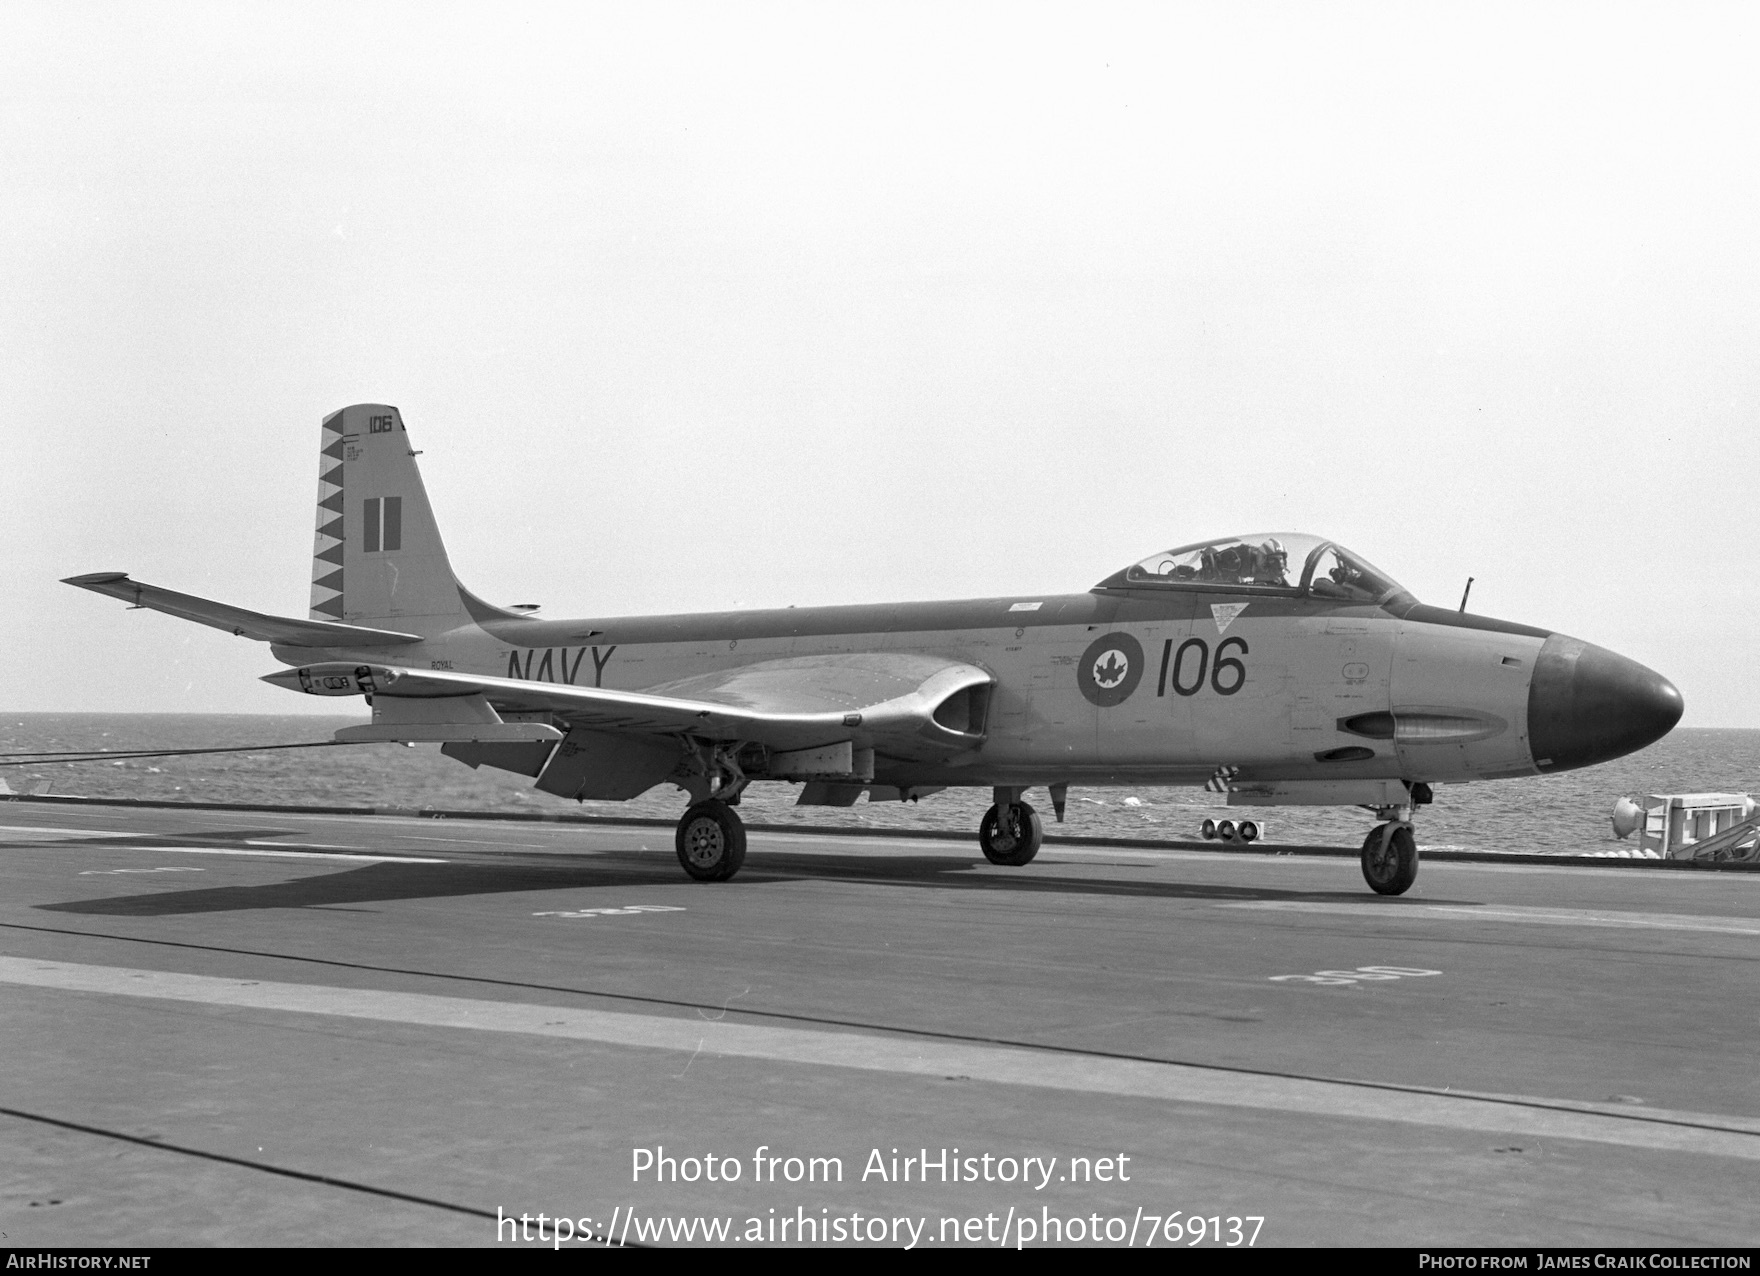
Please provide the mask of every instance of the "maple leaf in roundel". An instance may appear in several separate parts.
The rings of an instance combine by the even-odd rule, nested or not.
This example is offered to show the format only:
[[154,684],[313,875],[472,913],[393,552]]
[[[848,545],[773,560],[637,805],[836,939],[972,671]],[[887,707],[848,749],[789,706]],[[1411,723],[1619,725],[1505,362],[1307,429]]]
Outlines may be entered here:
[[1121,653],[1115,649],[1107,652],[1103,661],[1097,662],[1094,668],[1095,682],[1102,687],[1109,689],[1118,685],[1123,679],[1128,669],[1128,662]]

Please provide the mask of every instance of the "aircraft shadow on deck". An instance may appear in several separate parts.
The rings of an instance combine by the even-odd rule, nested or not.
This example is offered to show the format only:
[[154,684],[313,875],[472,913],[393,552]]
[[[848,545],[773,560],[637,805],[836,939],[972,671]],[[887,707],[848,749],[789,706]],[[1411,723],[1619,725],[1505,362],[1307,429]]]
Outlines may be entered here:
[[[35,906],[44,911],[101,916],[157,916],[356,905],[397,900],[581,889],[683,887],[673,856],[654,853],[603,852],[575,861],[516,864],[468,863],[424,864],[383,863],[259,885],[149,892]],[[1177,900],[1366,902],[1374,899],[1361,888],[1315,891],[1178,882],[1135,882],[1047,874],[1029,867],[1001,872],[983,872],[984,862],[935,856],[881,858],[816,852],[808,856],[768,852],[749,860],[745,871],[732,882],[690,886],[691,892],[742,891],[796,881],[851,881],[904,888]],[[1339,864],[1341,882],[1355,879],[1354,865]],[[1427,904],[1476,902],[1426,899]],[[581,907],[605,902],[583,900]]]

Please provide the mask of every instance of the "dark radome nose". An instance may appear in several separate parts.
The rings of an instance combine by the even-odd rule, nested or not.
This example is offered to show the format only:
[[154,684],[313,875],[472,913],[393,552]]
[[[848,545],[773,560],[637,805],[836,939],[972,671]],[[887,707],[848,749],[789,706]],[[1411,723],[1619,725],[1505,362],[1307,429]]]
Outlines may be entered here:
[[1543,772],[1566,770],[1606,761],[1641,749],[1668,733],[1679,722],[1684,706],[1680,693],[1667,679],[1636,662],[1605,649],[1555,633],[1547,639],[1536,660],[1528,700],[1529,742],[1536,767]]

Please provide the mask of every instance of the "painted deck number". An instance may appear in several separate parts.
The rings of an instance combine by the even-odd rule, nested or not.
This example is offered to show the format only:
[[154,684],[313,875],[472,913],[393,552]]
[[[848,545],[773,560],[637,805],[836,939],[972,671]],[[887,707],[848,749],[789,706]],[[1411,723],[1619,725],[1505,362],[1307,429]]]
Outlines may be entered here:
[[1284,975],[1268,977],[1271,982],[1293,981],[1321,985],[1341,986],[1367,981],[1381,981],[1441,975],[1441,971],[1429,969],[1388,966],[1366,966],[1350,970],[1325,970],[1303,975]]

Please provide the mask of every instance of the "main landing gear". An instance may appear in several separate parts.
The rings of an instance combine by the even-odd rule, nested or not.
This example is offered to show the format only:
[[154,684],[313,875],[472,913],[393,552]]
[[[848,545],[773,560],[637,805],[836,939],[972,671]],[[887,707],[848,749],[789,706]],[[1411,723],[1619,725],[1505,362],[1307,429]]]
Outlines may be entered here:
[[692,805],[684,814],[677,827],[676,848],[679,862],[689,876],[698,881],[724,881],[733,877],[744,863],[747,837],[738,813],[725,802],[710,799]]
[[730,880],[743,865],[746,849],[746,836],[742,820],[734,808],[749,780],[738,763],[739,743],[690,740],[685,741],[688,754],[674,780],[694,799],[678,823],[675,841],[678,860],[688,876],[699,882]]
[[1043,840],[1043,823],[1034,808],[1020,799],[1021,789],[999,788],[994,789],[995,803],[984,816],[979,831],[980,845],[987,860],[996,865],[1019,866],[1027,864],[1036,856]]
[[1419,864],[1419,856],[1411,823],[1401,808],[1381,811],[1385,821],[1368,833],[1363,846],[1361,861],[1363,874],[1368,884],[1376,893],[1390,896],[1403,894],[1415,881]]

